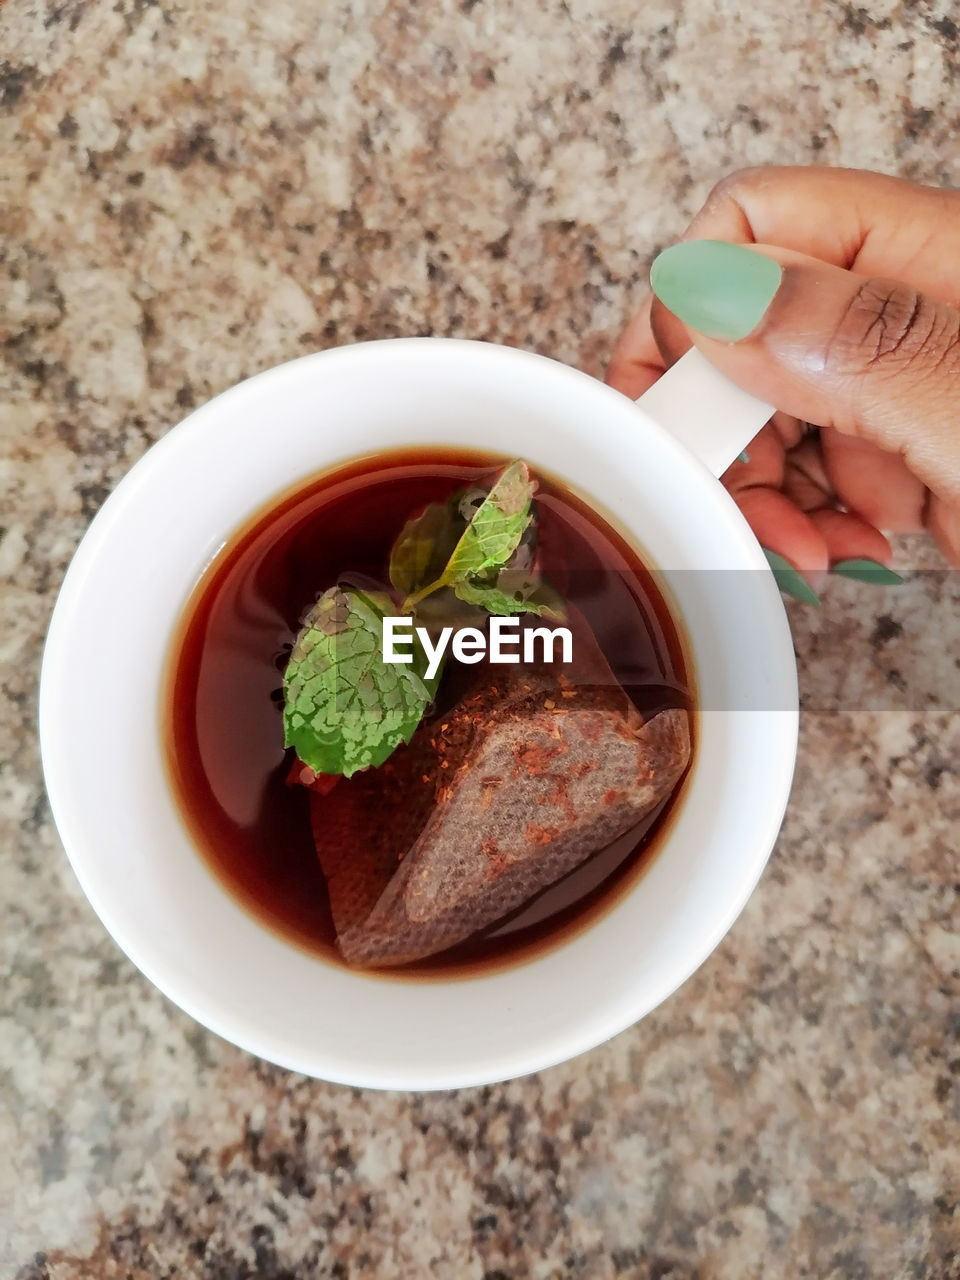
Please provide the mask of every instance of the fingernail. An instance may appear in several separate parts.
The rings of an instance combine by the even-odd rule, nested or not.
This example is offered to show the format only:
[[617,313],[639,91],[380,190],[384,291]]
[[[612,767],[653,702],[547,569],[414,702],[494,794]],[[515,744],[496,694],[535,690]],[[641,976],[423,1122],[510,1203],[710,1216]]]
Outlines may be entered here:
[[820,602],[818,595],[799,571],[782,556],[766,548],[762,548],[776,579],[779,589],[784,593],[804,603],[819,606]]
[[750,461],[748,452],[745,450],[738,455],[737,461],[739,461],[746,464]]
[[653,291],[663,304],[683,322],[705,336],[734,343],[750,334],[759,324],[777,291],[783,275],[780,265],[768,257],[745,247],[720,241],[703,240],[679,243],[663,251],[651,265],[650,280]]
[[874,560],[863,558],[855,558],[841,561],[832,566],[831,572],[854,580],[881,585],[898,585],[903,583],[904,579],[894,571]]

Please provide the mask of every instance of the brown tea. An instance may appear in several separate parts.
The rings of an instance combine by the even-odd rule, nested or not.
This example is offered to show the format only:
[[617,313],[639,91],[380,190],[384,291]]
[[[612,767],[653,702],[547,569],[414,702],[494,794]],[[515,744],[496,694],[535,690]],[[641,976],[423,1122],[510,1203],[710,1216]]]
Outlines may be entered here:
[[[283,673],[305,616],[320,594],[345,576],[384,583],[393,542],[411,513],[484,481],[505,460],[449,448],[417,448],[358,461],[316,478],[261,512],[230,540],[197,584],[175,640],[165,695],[165,748],[172,784],[187,827],[217,875],[258,918],[292,941],[341,964],[328,890],[311,825],[323,811],[323,798],[289,782],[292,752],[283,750]],[[679,633],[652,576],[629,545],[596,513],[561,484],[537,473],[537,562],[577,616],[584,619],[617,682],[644,721],[671,707],[691,711],[691,679]],[[445,976],[518,961],[560,941],[612,903],[646,864],[678,799],[675,791],[655,810],[506,916],[448,949],[395,971],[404,976]],[[385,833],[409,822],[409,795],[396,785],[378,790],[377,770],[368,770],[363,781],[364,838],[369,840],[372,807]],[[449,659],[437,697],[437,707],[451,706],[474,671]],[[343,829],[344,797],[362,774],[338,784],[338,840],[343,859],[349,858],[350,828]]]

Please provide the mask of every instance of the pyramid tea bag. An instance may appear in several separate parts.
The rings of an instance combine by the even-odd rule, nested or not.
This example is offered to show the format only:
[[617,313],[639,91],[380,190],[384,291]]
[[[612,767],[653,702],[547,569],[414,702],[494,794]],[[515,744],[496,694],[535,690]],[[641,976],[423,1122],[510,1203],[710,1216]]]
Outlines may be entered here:
[[411,740],[380,767],[339,783],[329,794],[311,796],[313,834],[327,883],[339,950],[349,964],[376,967],[403,964],[443,951],[498,922],[632,828],[672,793],[690,760],[690,737],[686,711],[666,709],[645,722],[616,680],[582,618],[574,628],[573,663],[475,667],[466,691],[452,707],[422,723]]

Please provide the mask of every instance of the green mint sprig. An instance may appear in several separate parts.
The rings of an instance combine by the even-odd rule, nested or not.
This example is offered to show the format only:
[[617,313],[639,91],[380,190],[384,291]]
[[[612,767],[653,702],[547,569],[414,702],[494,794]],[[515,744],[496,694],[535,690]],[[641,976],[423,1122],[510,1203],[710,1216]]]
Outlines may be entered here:
[[517,548],[532,517],[531,506],[535,487],[525,463],[516,460],[506,468],[480,503],[452,548],[441,572],[432,577],[424,573],[415,589],[407,593],[402,607],[404,612],[412,612],[419,601],[443,587],[451,587],[460,596],[458,588],[471,577],[490,569],[504,566]]
[[394,546],[390,568],[391,583],[404,597],[403,612],[413,612],[427,597],[444,588],[450,588],[461,601],[500,615],[526,612],[563,617],[562,601],[536,574],[511,567],[533,518],[532,504],[536,486],[525,463],[518,460],[506,467],[487,494],[480,493],[474,506],[470,494],[456,495],[445,504],[430,504],[420,516],[408,522]]
[[[381,765],[401,743],[409,741],[434,696],[440,676],[427,680],[428,659],[415,629],[411,636],[413,663],[387,663],[383,657],[383,619],[396,610],[389,594],[343,583],[325,592],[310,611],[297,638],[284,677],[284,740],[315,773],[350,776],[360,769]],[[470,625],[489,614],[507,615],[525,612],[561,620],[566,616],[563,599],[532,568],[534,482],[522,460],[508,465],[487,492],[479,488],[455,493],[444,503],[433,503],[404,526],[391,551],[389,570],[391,586],[403,599],[402,610],[430,630],[463,621],[464,607]]]

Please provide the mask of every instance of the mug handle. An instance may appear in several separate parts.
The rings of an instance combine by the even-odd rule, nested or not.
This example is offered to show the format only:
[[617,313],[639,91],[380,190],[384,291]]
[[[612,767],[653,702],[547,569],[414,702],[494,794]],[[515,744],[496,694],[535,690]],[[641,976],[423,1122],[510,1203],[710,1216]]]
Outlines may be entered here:
[[648,414],[701,461],[717,478],[741,454],[773,414],[774,408],[741,389],[711,365],[698,349],[692,348],[659,378],[636,402]]

